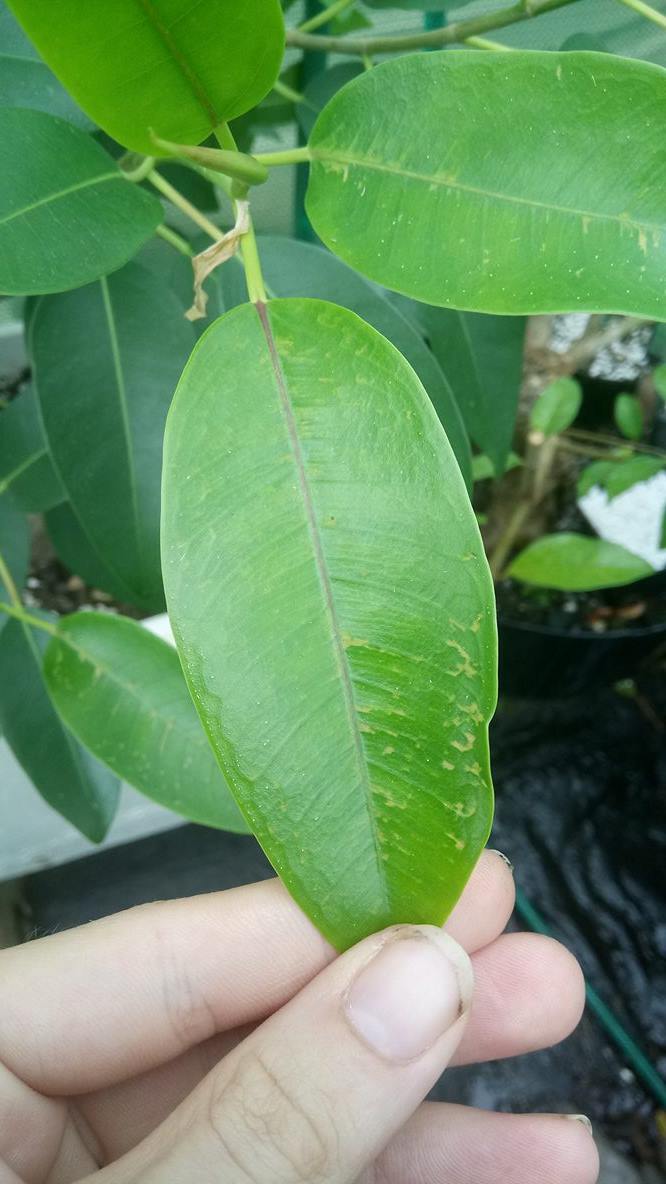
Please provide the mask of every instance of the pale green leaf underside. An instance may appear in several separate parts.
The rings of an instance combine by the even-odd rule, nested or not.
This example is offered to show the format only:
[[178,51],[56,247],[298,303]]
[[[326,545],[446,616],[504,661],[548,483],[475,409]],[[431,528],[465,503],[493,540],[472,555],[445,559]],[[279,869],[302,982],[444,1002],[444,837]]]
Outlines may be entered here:
[[59,292],[82,285],[124,264],[152,234],[163,218],[160,203],[150,194],[127,182],[110,157],[85,133],[62,120],[36,110],[26,109],[0,109],[0,140],[3,152],[3,167],[0,173],[0,293],[25,294]]
[[653,574],[653,569],[648,563],[618,544],[569,532],[544,536],[528,546],[514,559],[507,572],[510,577],[535,585],[567,591],[589,591],[628,584]]
[[161,554],[169,609],[189,687],[228,782],[261,844],[298,901],[338,948],[394,921],[442,921],[457,898],[487,837],[493,807],[486,732],[496,695],[496,653],[492,590],[478,530],[454,456],[418,378],[395,348],[351,312],[320,301],[285,298],[259,307],[243,305],[222,317],[204,334],[184,372],[166,425]]
[[575,310],[610,311],[666,319],[666,140],[666,71],[650,64],[596,53],[484,52],[450,51],[407,56],[386,62],[349,83],[326,105],[311,135],[312,166],[306,206],[314,228],[328,246],[358,270],[390,288],[429,303],[483,312],[542,313]]
[[120,143],[139,152],[156,154],[152,134],[181,143],[200,143],[216,126],[253,108],[269,90],[279,72],[284,46],[284,28],[279,0],[204,0],[187,6],[180,0],[113,0],[112,18],[101,0],[57,0],[10,0],[10,6],[46,61],[88,115]]
[[175,650],[128,618],[89,613],[72,614],[59,622],[58,631],[46,650],[44,672],[49,692],[62,718],[79,740],[107,767],[152,799],[195,822],[243,833],[248,829],[222,777],[189,695]]

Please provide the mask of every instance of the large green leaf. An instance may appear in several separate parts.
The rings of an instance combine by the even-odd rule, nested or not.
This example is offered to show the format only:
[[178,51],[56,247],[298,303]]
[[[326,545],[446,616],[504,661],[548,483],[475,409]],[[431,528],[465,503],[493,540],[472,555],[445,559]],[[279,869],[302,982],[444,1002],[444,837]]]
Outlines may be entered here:
[[[666,320],[666,228],[664,127],[666,123],[666,73],[657,66],[596,53],[491,53],[464,50],[406,56],[386,62],[346,85],[323,110],[310,137],[312,164],[306,205],[313,227],[328,246],[364,274],[393,289],[432,304],[495,313],[540,313],[575,310],[612,311]],[[400,111],[400,118],[386,118],[389,111]]]
[[63,720],[82,743],[119,776],[152,799],[195,822],[243,833],[248,828],[224,781],[189,694],[175,649],[127,618],[84,612],[62,618],[45,654],[44,673],[49,692]]
[[528,546],[514,559],[507,572],[509,576],[530,584],[567,591],[589,591],[628,584],[652,574],[653,570],[649,564],[620,545],[574,533],[563,532],[544,536]]
[[242,305],[217,321],[200,340],[181,379],[167,423],[163,496],[163,564],[169,611],[190,690],[228,782],[258,839],[299,903],[339,949],[392,922],[441,922],[456,901],[487,837],[493,811],[486,728],[496,697],[495,636],[492,588],[476,522],[454,456],[420,382],[406,361],[382,336],[348,310],[321,301],[280,299],[263,306]]
[[523,317],[496,317],[445,309],[419,304],[415,308],[431,348],[447,376],[469,433],[476,443],[491,459],[495,475],[501,475],[506,465],[513,437],[523,369],[523,346],[526,322]]
[[118,602],[127,603],[130,598],[129,590],[116,573],[108,569],[88,538],[69,503],[64,501],[45,513],[44,520],[47,533],[58,558],[69,571],[80,578],[92,588],[101,590],[112,595]]
[[34,388],[30,387],[10,402],[0,413],[0,494],[7,491],[19,507],[28,512],[41,512],[49,509],[63,500],[65,494],[51,461],[44,434]]
[[28,108],[24,109],[0,109],[0,139],[3,151],[3,165],[0,175],[0,291],[6,294],[54,293],[82,285],[124,264],[151,235],[162,218],[162,206],[154,197],[127,181],[114,161],[85,133],[58,118]]
[[[419,334],[402,314],[374,287],[330,253],[317,246],[278,236],[260,236],[259,247],[263,272],[271,294],[280,297],[314,297],[328,300],[351,310],[389,339],[410,363],[423,383],[443,425],[469,489],[471,485],[471,451],[465,427],[447,376],[446,366],[448,359],[443,351],[440,365]],[[232,269],[242,275],[240,262],[235,261],[214,273],[220,286],[217,297],[219,312],[225,311],[246,299],[245,282],[232,286]]]
[[36,108],[67,119],[87,129],[91,127],[91,121],[83,114],[38,55],[4,2],[0,0],[0,106]]
[[207,0],[185,7],[181,0],[113,0],[112,15],[103,4],[67,0],[9,0],[12,9],[50,67],[91,118],[119,142],[137,151],[155,154],[152,131],[162,138],[182,143],[200,143],[216,126],[253,108],[270,89],[279,72],[284,46],[284,26],[279,0]]
[[114,574],[123,598],[152,612],[163,606],[159,550],[160,480],[163,427],[173,391],[195,339],[191,325],[183,317],[180,304],[153,273],[132,262],[120,271],[83,289],[42,299],[32,319],[30,341],[36,384],[49,449],[73,512],[105,567]]
[[[12,591],[3,577],[3,570],[6,569],[10,580],[19,592],[23,588],[28,568],[29,550],[29,531],[27,519],[14,505],[7,496],[0,496],[0,559],[3,563],[0,567],[0,600],[7,602],[12,601]],[[8,617],[0,611],[0,632],[6,626]],[[0,684],[3,680],[4,675],[0,679]]]
[[96,843],[103,839],[114,816],[118,801],[119,781],[95,760],[74,738],[63,724],[52,703],[43,681],[42,656],[45,634],[13,619],[0,634],[0,666],[3,676],[0,680],[0,726],[17,759],[44,799],[88,838]]

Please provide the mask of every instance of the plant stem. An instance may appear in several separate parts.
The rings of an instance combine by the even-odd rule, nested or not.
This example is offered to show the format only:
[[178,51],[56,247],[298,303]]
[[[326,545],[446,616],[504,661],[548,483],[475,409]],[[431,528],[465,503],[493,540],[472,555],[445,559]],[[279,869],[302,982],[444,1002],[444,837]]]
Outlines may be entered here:
[[[252,303],[264,302],[268,299],[262,273],[256,238],[251,217],[250,215],[248,228],[241,238],[240,247],[249,299]],[[227,124],[222,124],[214,133],[222,149],[237,150],[233,135]],[[234,211],[237,216],[237,204],[234,199]]]
[[641,0],[620,0],[625,6],[645,17],[662,28],[666,29],[666,15],[660,12]]
[[533,508],[531,503],[526,499],[520,501],[515,508],[489,560],[490,571],[496,582],[501,578],[505,562],[513,547],[514,542]]
[[15,607],[21,607],[21,600],[18,590],[11,574],[2,554],[0,552],[0,581],[4,584],[11,601]]
[[569,428],[565,434],[566,437],[583,442],[598,443],[606,444],[610,447],[628,449],[632,451],[657,456],[666,463],[666,451],[644,443],[622,439],[604,433],[589,431],[583,429]]
[[288,100],[297,104],[305,102],[305,95],[277,79],[272,86],[275,93]]
[[[138,183],[144,180],[153,168],[155,164],[155,158],[147,155],[135,169],[125,170],[122,166],[122,161],[119,162],[123,174],[127,180],[133,183]],[[127,159],[132,159],[133,154],[128,154]]]
[[485,38],[476,36],[472,36],[465,39],[465,44],[473,48],[496,51],[509,52],[513,52],[513,47]]
[[192,256],[193,250],[187,240],[169,227],[161,223],[156,229],[157,235],[174,247],[182,254],[188,257]]
[[287,45],[314,52],[339,53],[361,56],[440,47],[454,43],[464,43],[467,38],[523,21],[575,2],[577,0],[533,0],[527,5],[521,2],[499,10],[428,31],[394,35],[355,37],[318,35],[295,29],[287,31]]
[[278,166],[305,163],[309,162],[312,158],[309,146],[304,145],[297,147],[291,148],[268,153],[257,154],[256,160],[269,168]]
[[564,356],[572,372],[593,360],[602,349],[623,339],[638,329],[655,323],[648,319],[633,317],[622,317],[613,321],[597,332],[583,337],[573,344]]
[[326,24],[335,17],[351,6],[356,0],[333,0],[333,2],[325,8],[321,12],[302,23],[299,27],[299,31],[305,33],[311,32]]
[[214,224],[153,168],[147,175],[147,179],[169,201],[215,241],[219,241],[223,236],[223,232]]
[[7,615],[33,627],[43,630],[51,635],[55,635],[57,631],[56,627],[51,623],[34,616],[25,611],[20,604],[17,605],[0,602],[0,612],[6,613]]

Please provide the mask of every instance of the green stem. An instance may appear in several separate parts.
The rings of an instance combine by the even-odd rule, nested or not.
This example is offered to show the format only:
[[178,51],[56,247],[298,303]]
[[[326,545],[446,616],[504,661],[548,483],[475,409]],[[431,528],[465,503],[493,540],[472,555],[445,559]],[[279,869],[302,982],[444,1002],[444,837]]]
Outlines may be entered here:
[[[249,299],[254,303],[260,302],[265,303],[268,298],[263,278],[254,227],[250,216],[248,229],[241,239],[240,247]],[[232,151],[236,149],[235,140],[227,124],[223,124],[214,131],[221,148]],[[234,211],[238,210],[234,200]]]
[[499,581],[503,575],[503,568],[516,540],[532,509],[532,505],[526,499],[518,503],[497,543],[493,553],[489,560],[489,567],[494,580]]
[[305,33],[311,32],[326,24],[331,20],[351,6],[356,0],[333,0],[333,2],[325,8],[321,12],[302,23],[299,27],[299,31]]
[[662,28],[666,29],[666,15],[660,12],[641,0],[620,0],[625,6],[645,17]]
[[604,433],[589,431],[583,429],[569,428],[564,435],[574,440],[585,442],[589,441],[592,445],[601,443],[607,445],[611,448],[625,448],[635,452],[656,456],[666,462],[666,450],[640,442],[632,441],[625,439],[620,439]]
[[175,248],[182,254],[188,257],[193,256],[193,250],[187,240],[169,227],[163,224],[157,227],[156,234]]
[[223,232],[214,224],[154,169],[147,174],[147,178],[154,187],[169,201],[215,241],[219,241],[223,236]]
[[175,143],[154,137],[156,144],[174,157],[191,161],[227,176],[247,186],[262,184],[268,179],[268,171],[253,156],[233,150]]
[[490,39],[476,36],[472,36],[465,39],[465,44],[473,48],[496,51],[507,52],[513,52],[513,47],[508,46]]
[[256,158],[260,163],[270,168],[272,167],[310,162],[312,158],[310,148],[306,145],[267,153],[258,154]]
[[52,635],[56,635],[57,631],[56,627],[51,623],[30,614],[23,609],[21,605],[17,605],[0,602],[0,611],[32,627],[40,629]]
[[8,594],[14,606],[21,608],[21,601],[19,593],[15,583],[2,554],[0,552],[0,581],[4,584]]
[[307,51],[348,54],[360,56],[398,52],[407,50],[434,49],[453,43],[464,43],[467,38],[524,21],[575,2],[577,0],[531,0],[528,6],[521,2],[499,10],[425,32],[380,36],[355,37],[318,35],[295,29],[287,31],[287,44]]
[[277,79],[272,86],[275,93],[292,102],[298,104],[305,102],[305,95]]
[[[123,169],[122,165],[122,161],[119,162],[123,173],[126,179],[134,183],[139,183],[147,177],[155,165],[155,158],[151,156],[146,156],[136,168],[128,170]],[[133,154],[129,154],[128,159],[131,159]]]

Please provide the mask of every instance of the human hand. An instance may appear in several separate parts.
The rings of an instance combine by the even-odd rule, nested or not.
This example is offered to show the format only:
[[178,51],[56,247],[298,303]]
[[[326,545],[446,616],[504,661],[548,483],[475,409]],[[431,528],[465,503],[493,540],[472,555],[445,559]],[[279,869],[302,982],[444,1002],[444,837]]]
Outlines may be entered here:
[[447,937],[431,927],[404,927],[371,937],[338,958],[276,880],[182,901],[152,904],[0,954],[0,1184],[65,1184],[84,1179],[94,1184],[353,1184],[592,1184],[597,1174],[597,1153],[586,1126],[561,1116],[501,1115],[422,1100],[445,1066],[510,1056],[555,1043],[574,1028],[583,1006],[583,979],[573,958],[557,942],[531,934],[500,935],[514,905],[511,871],[496,853],[486,852],[446,927]]

